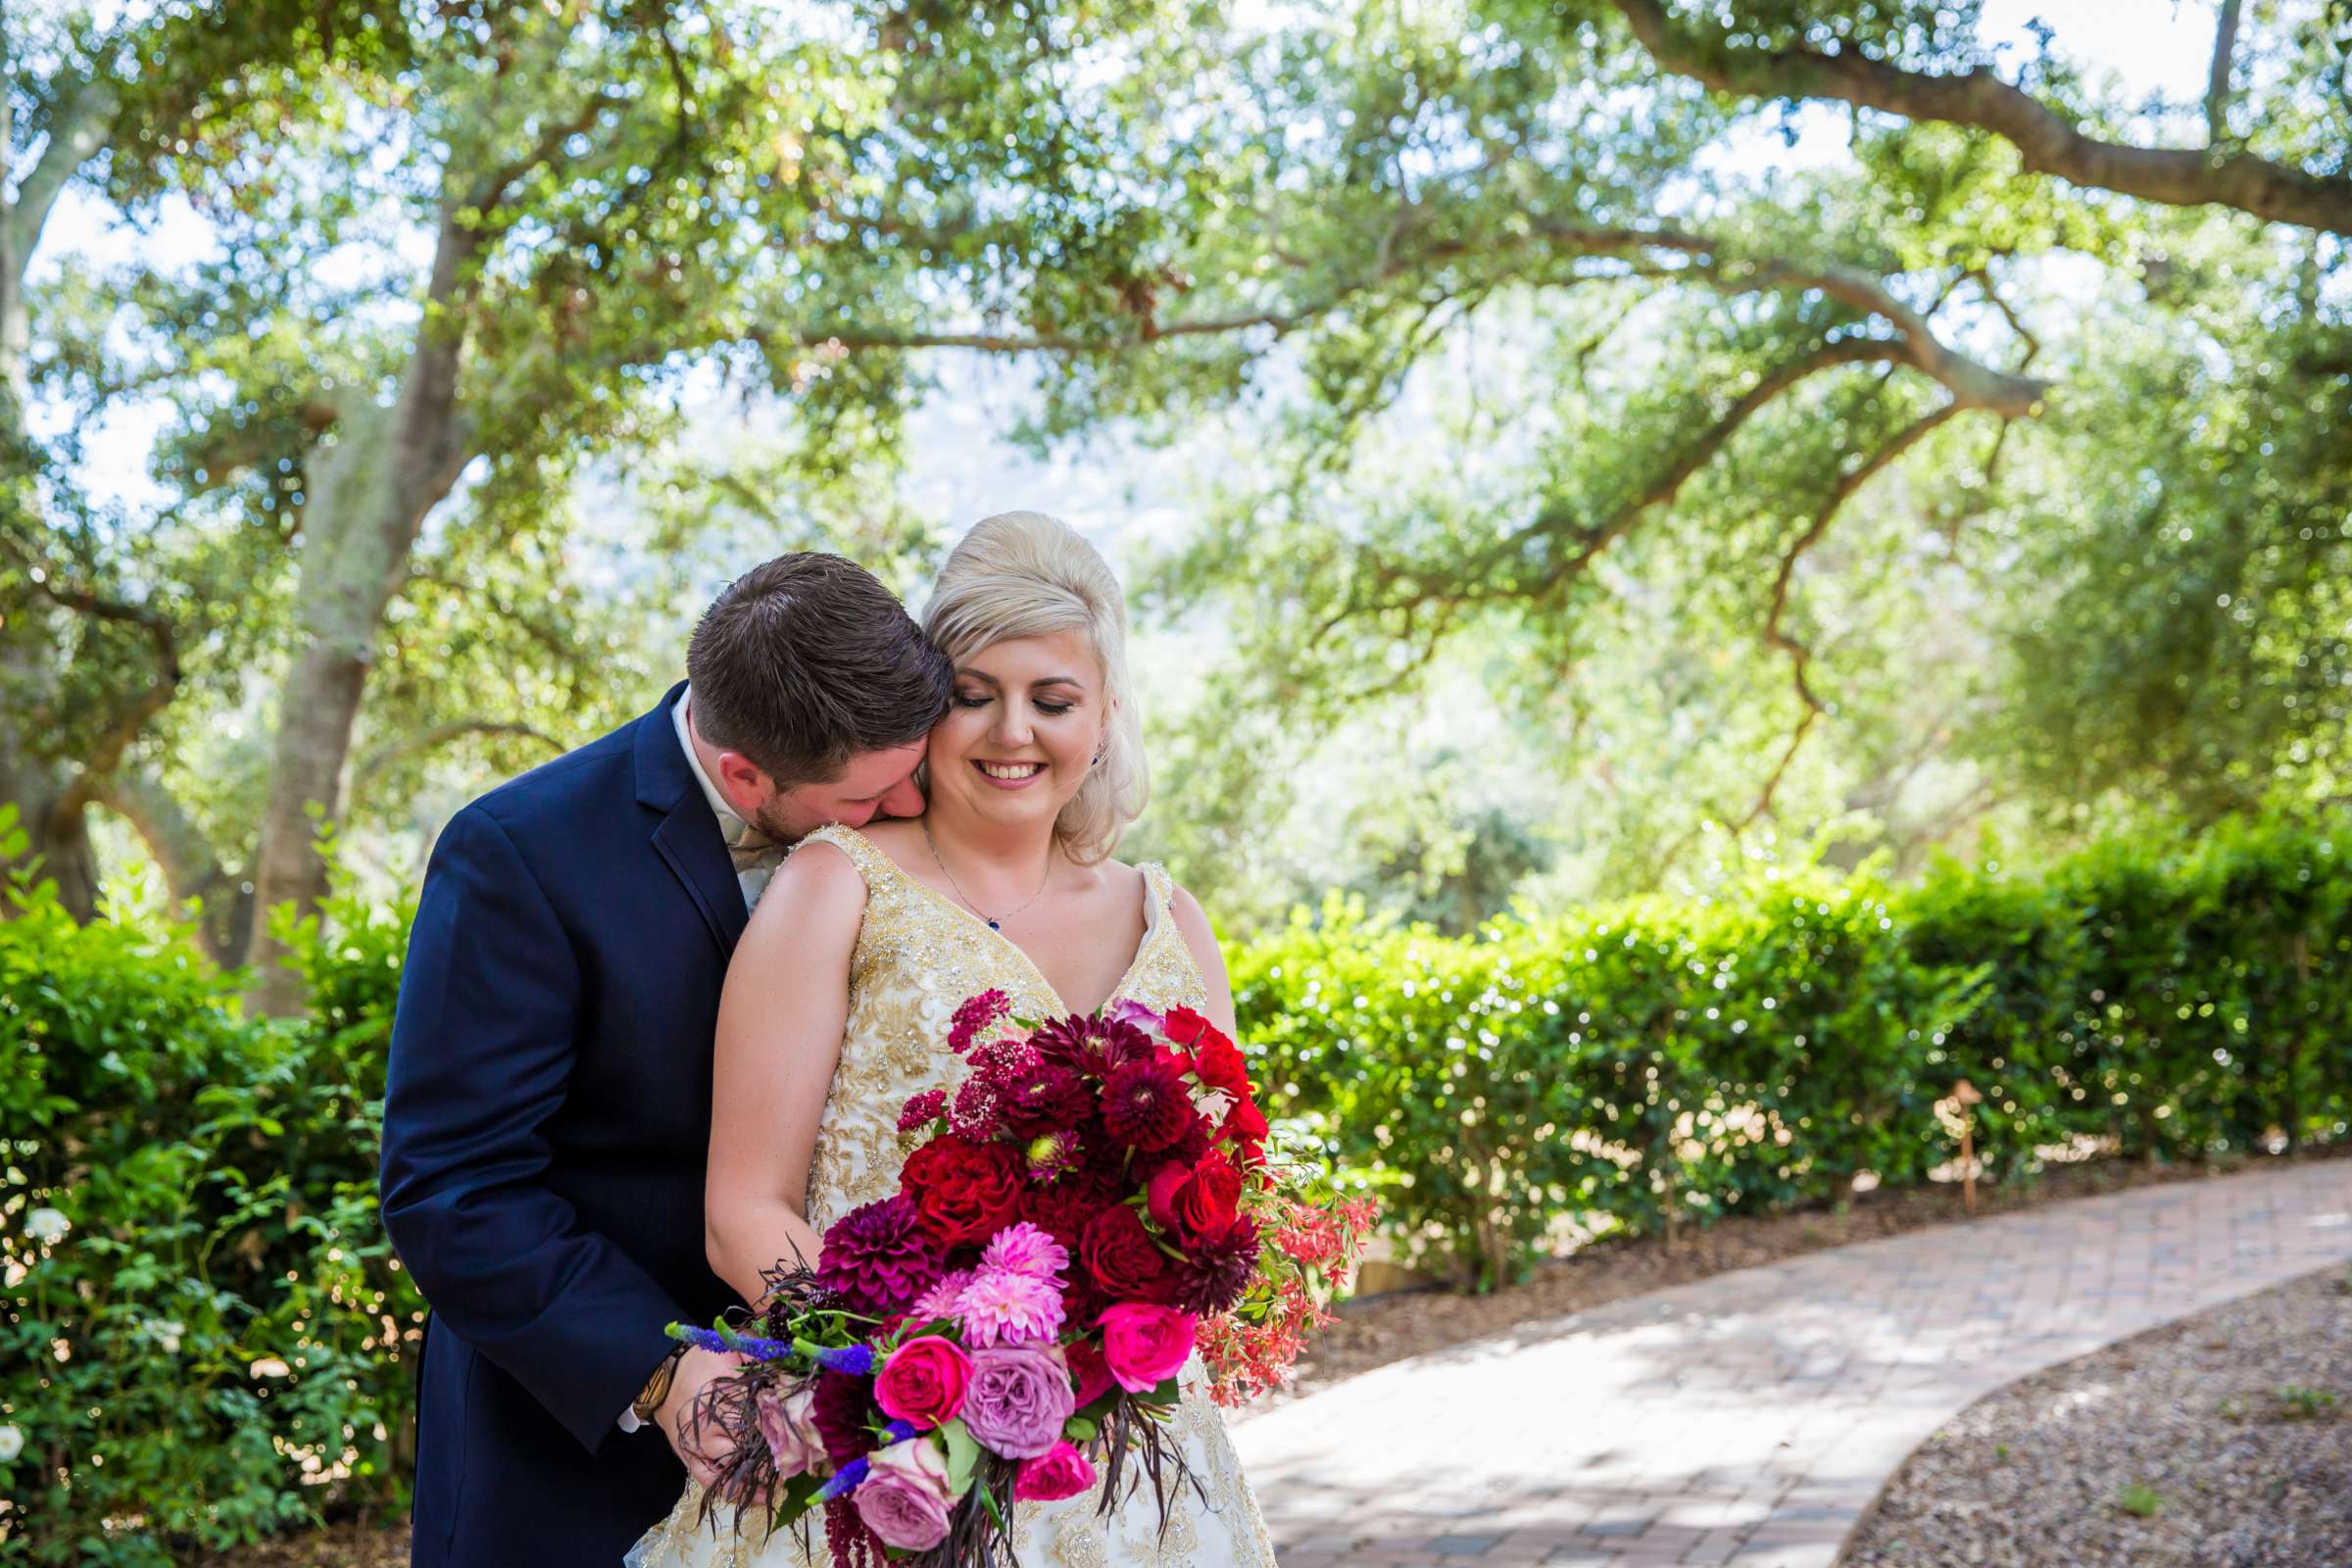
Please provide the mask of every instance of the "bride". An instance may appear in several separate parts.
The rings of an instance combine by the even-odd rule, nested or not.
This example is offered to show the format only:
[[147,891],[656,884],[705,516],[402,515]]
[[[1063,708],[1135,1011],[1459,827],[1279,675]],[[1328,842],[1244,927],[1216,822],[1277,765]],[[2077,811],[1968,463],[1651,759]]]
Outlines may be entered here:
[[[1009,995],[1016,1014],[1036,1019],[1096,1010],[1114,1001],[1197,1008],[1231,1035],[1234,1010],[1222,959],[1201,908],[1156,865],[1129,866],[1109,857],[1147,796],[1140,721],[1125,663],[1123,595],[1101,556],[1064,523],[1035,512],[987,517],[952,553],[925,612],[924,632],[955,665],[952,706],[928,739],[925,815],[812,832],[774,875],[736,952],[720,1005],[706,1233],[711,1266],[749,1301],[762,1293],[761,1271],[797,1254],[813,1262],[833,1219],[896,1190],[902,1156],[895,1120],[910,1095],[957,1086],[966,1063],[943,1044],[956,1004],[991,987]],[[1109,1564],[1273,1565],[1273,1549],[1196,1356],[1185,1368],[1173,1424],[1197,1486],[1170,1488],[1165,1532],[1149,1487],[1136,1488],[1105,1515],[1099,1493],[1015,1506],[1012,1547],[1022,1568],[1099,1568]],[[796,1529],[766,1537],[760,1513],[717,1509],[717,1531],[702,1523],[702,1489],[691,1481],[675,1509],[630,1552],[630,1568],[823,1568],[831,1562],[818,1528],[805,1555]]]

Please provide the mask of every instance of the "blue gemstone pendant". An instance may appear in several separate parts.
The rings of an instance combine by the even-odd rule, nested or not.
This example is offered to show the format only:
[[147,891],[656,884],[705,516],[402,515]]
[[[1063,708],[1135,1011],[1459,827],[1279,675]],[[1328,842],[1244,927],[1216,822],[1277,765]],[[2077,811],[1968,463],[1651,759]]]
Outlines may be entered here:
[[1000,922],[994,919],[987,920],[988,929],[1001,932],[1001,926]]

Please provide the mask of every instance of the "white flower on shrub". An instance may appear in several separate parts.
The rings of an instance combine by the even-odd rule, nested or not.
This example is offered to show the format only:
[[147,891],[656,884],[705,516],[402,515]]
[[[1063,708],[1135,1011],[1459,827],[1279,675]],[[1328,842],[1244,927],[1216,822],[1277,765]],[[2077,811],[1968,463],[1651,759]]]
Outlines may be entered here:
[[52,1246],[63,1240],[72,1228],[72,1222],[64,1212],[54,1207],[39,1207],[31,1210],[24,1219],[24,1232],[36,1242]]
[[22,1453],[24,1446],[23,1433],[15,1425],[0,1425],[0,1465],[12,1462]]
[[156,1318],[146,1320],[143,1326],[146,1334],[165,1353],[177,1353],[186,1327],[178,1321]]

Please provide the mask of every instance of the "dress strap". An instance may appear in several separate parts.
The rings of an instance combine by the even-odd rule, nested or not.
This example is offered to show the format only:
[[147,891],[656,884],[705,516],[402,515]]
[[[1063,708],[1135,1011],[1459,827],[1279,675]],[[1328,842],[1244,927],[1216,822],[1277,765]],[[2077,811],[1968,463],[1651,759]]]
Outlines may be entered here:
[[870,891],[896,866],[887,855],[857,830],[840,823],[832,823],[820,827],[808,834],[793,847],[793,854],[812,843],[827,843],[838,849],[852,860]]
[[1139,867],[1145,877],[1149,891],[1148,913],[1148,931],[1155,936],[1162,927],[1172,923],[1172,878],[1163,864],[1155,861],[1142,863]]

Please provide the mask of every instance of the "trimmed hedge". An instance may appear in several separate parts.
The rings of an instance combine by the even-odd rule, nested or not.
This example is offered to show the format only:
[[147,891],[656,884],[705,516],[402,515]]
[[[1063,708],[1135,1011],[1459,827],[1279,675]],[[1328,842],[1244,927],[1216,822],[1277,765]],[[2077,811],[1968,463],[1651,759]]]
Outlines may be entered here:
[[1986,1096],[1975,1118],[1980,1156],[1993,1178],[2035,1169],[2038,1150],[2082,1148],[2175,1160],[2342,1135],[2352,1111],[2352,881],[2341,844],[2317,824],[2230,821],[2188,842],[2150,837],[2106,842],[2033,878],[1994,876],[1946,859],[1912,889],[1808,873],[1767,876],[1714,901],[1641,900],[1550,920],[1500,919],[1462,939],[1384,924],[1340,900],[1234,957],[1236,1000],[1277,1097],[1346,1171],[1379,1192],[1403,1255],[1482,1289],[1517,1275],[1565,1228],[1645,1232],[1846,1194],[1863,1170],[1889,1185],[1918,1184],[1954,1157],[1952,1088],[1965,1077]]
[[421,1304],[379,1231],[374,1191],[385,1041],[407,923],[405,908],[370,915],[342,899],[331,948],[313,920],[294,932],[322,1011],[304,1025],[249,1020],[235,1002],[238,977],[213,970],[188,930],[73,923],[45,887],[17,882],[0,942],[0,1419],[22,1450],[0,1465],[0,1555],[27,1563],[166,1564],[199,1549],[221,1549],[336,1513],[393,1517],[406,1500],[414,1348]]

